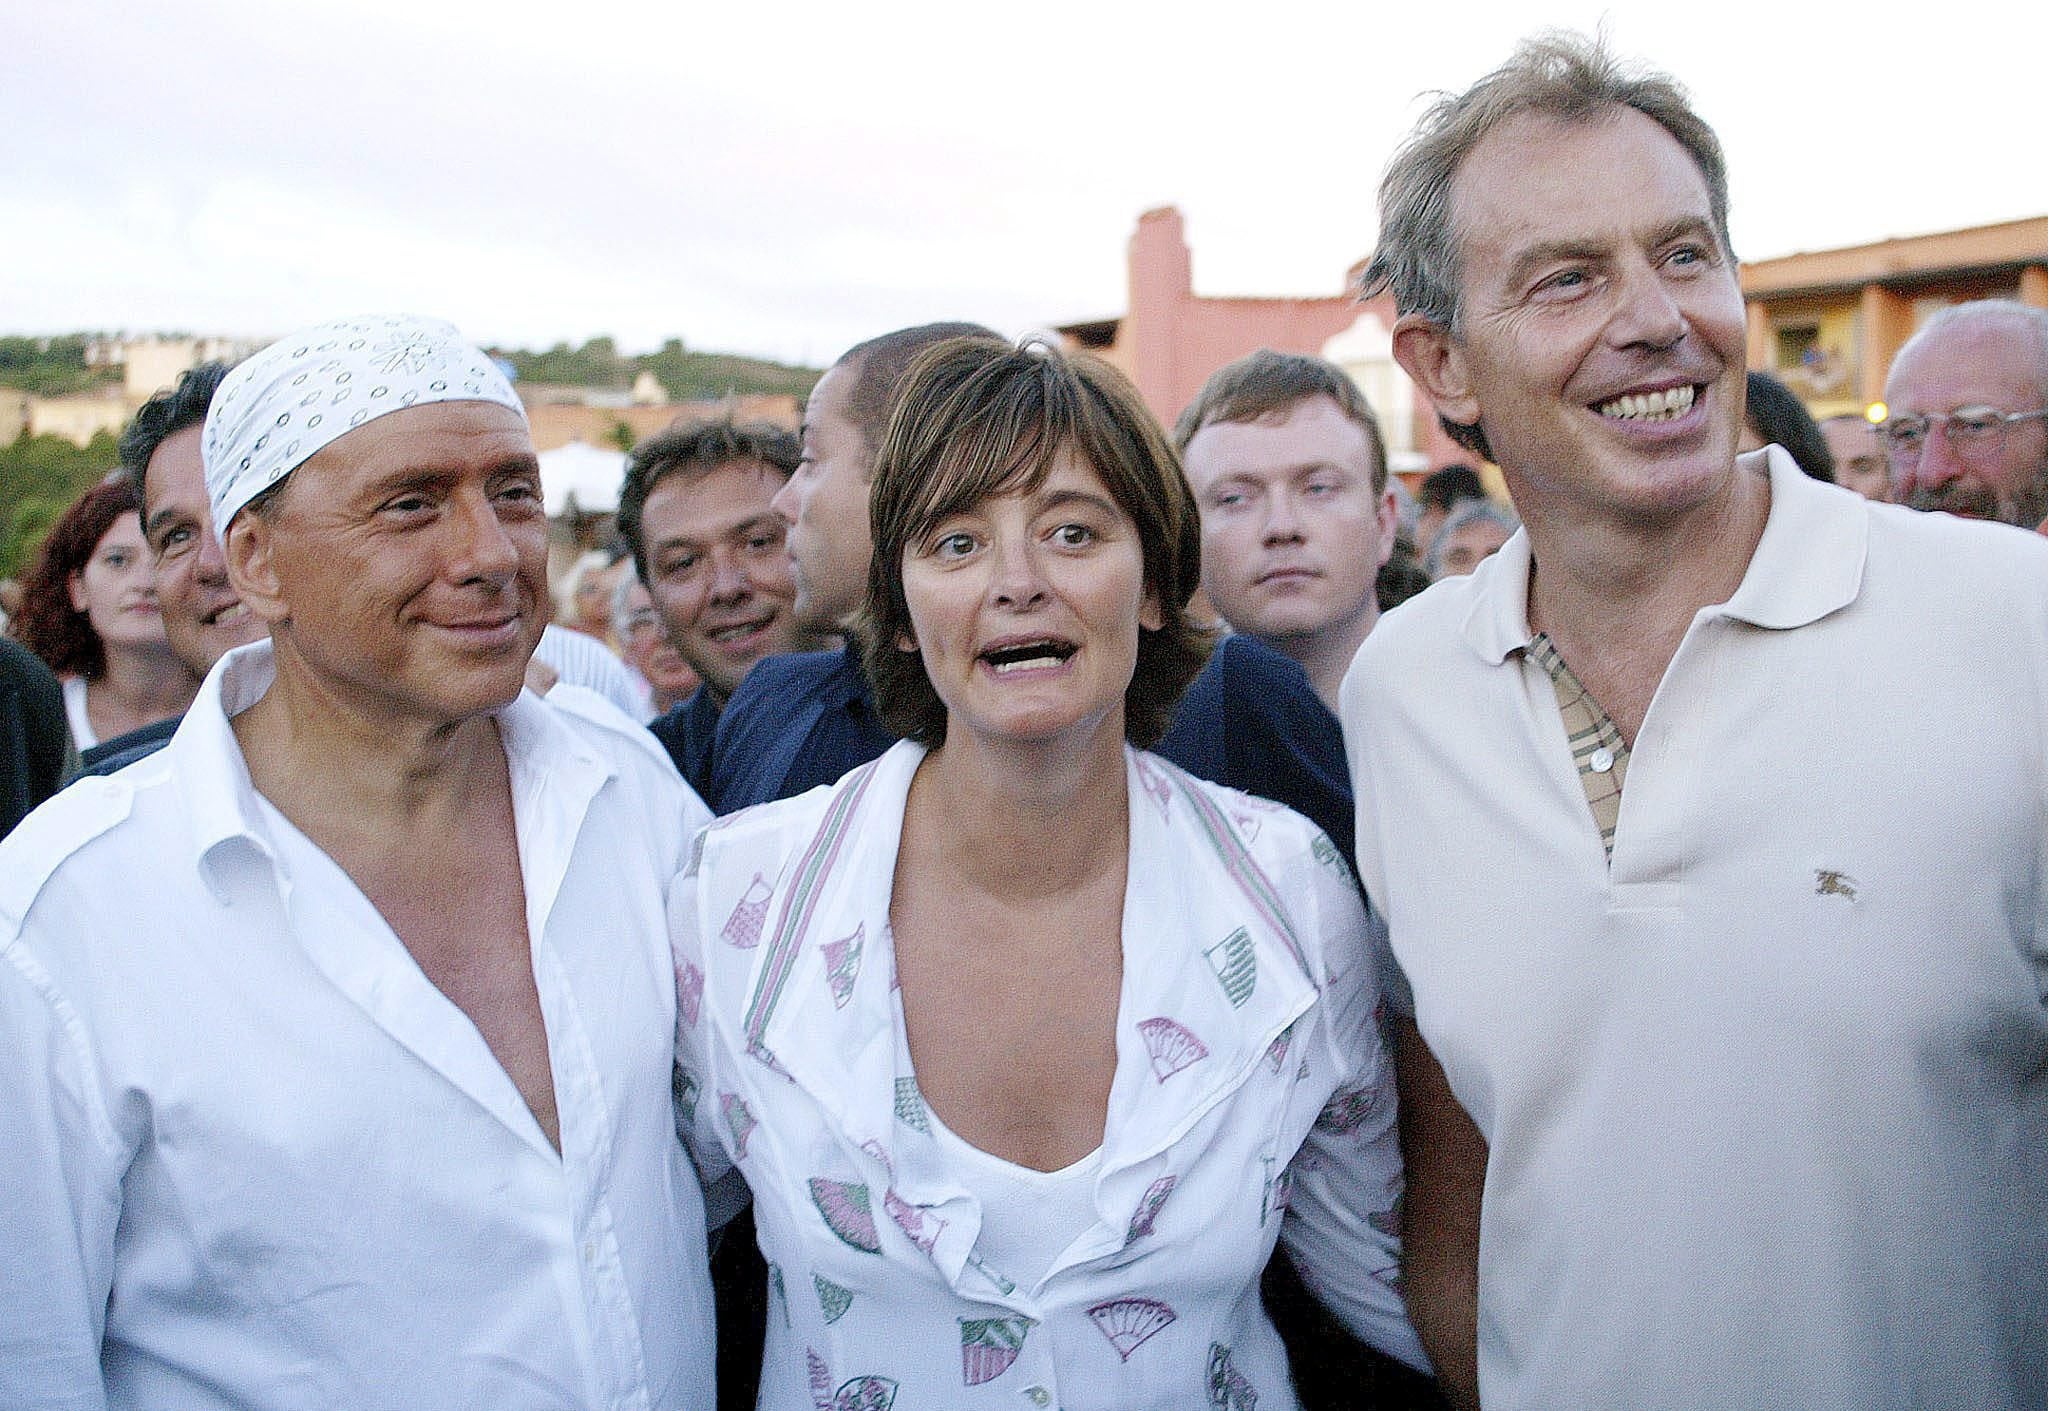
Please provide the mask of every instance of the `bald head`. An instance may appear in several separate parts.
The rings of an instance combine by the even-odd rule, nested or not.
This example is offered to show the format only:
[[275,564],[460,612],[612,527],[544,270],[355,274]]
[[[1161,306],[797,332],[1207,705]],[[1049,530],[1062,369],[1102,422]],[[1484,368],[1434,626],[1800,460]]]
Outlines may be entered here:
[[[1928,418],[1926,433],[1917,447],[1892,439],[1891,486],[1894,499],[1922,510],[1941,510],[2033,528],[2048,516],[2048,417],[2027,415],[2048,410],[2048,311],[2005,300],[1984,300],[1956,306],[1938,313],[1902,348],[1889,373],[1885,398],[1894,429],[1906,418]],[[1988,434],[1955,435],[1952,414],[1969,409],[1985,409],[2001,418],[2020,414],[2021,420],[1996,420]]]

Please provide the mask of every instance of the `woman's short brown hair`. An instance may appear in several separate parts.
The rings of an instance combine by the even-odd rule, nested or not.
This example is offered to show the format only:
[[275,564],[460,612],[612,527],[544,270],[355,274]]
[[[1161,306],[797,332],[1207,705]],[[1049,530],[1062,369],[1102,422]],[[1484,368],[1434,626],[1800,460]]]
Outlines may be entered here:
[[883,719],[900,735],[935,748],[944,741],[948,713],[926,674],[921,655],[897,645],[913,635],[901,572],[906,547],[946,518],[997,494],[1033,490],[1045,481],[1058,454],[1069,447],[1097,471],[1113,499],[1137,526],[1146,589],[1158,600],[1161,627],[1140,630],[1136,666],[1125,696],[1125,736],[1132,744],[1147,748],[1163,735],[1177,701],[1207,660],[1213,642],[1184,611],[1199,580],[1200,529],[1194,500],[1173,447],[1128,380],[1105,362],[1036,342],[1013,345],[996,337],[962,337],[931,346],[911,367],[878,450],[869,502],[874,550],[859,631],[864,666]]

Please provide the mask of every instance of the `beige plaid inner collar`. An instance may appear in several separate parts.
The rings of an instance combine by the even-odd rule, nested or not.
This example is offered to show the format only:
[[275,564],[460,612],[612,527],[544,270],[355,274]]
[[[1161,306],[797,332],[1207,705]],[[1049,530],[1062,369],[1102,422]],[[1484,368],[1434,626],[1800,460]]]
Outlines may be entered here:
[[1583,789],[1610,863],[1630,752],[1621,732],[1572,671],[1547,634],[1537,631],[1523,650],[1544,669],[1551,680]]

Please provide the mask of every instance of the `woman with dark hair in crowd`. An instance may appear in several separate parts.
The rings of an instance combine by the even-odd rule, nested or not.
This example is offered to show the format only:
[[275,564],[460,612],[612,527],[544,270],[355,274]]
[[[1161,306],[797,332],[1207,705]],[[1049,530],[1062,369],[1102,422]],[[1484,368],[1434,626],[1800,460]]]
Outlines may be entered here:
[[874,550],[858,635],[880,711],[905,740],[832,786],[722,819],[672,898],[681,1039],[678,1101],[700,1163],[714,1181],[735,1166],[750,1186],[773,1294],[759,1405],[769,1411],[912,1406],[1291,1409],[1287,1357],[1259,1299],[1259,1276],[1278,1237],[1354,1333],[1415,1365],[1424,1362],[1396,1294],[1392,1206],[1400,1183],[1390,1065],[1378,1035],[1365,910],[1337,850],[1289,810],[1197,780],[1148,752],[1210,646],[1184,613],[1199,573],[1197,511],[1169,444],[1125,378],[1100,362],[991,338],[964,338],[932,347],[913,367],[877,457],[869,514]]
[[62,679],[67,715],[74,742],[81,749],[185,712],[201,683],[169,648],[156,598],[154,561],[142,535],[137,497],[128,476],[123,475],[96,483],[66,510],[49,532],[37,561],[23,582],[23,602],[12,630]]
[[1752,371],[1747,374],[1747,397],[1744,427],[1738,443],[1738,452],[1752,451],[1773,443],[1786,450],[1808,477],[1831,483],[1835,480],[1833,455],[1817,423],[1797,396],[1781,380],[1766,372]]

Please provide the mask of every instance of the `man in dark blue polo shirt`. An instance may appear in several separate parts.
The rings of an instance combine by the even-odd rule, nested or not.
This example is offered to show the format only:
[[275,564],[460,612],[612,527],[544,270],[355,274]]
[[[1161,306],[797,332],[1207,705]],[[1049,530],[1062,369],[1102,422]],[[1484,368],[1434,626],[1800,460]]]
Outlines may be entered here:
[[798,442],[786,429],[764,423],[742,424],[723,418],[675,425],[638,444],[629,457],[617,514],[618,525],[668,641],[703,681],[693,694],[650,725],[692,787],[704,794],[713,733],[728,699],[759,661],[774,654],[803,651],[823,640],[798,623],[791,610],[794,588],[783,520],[770,505],[798,463]]

